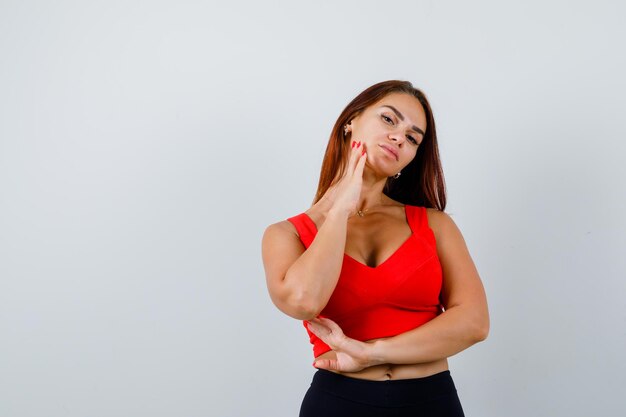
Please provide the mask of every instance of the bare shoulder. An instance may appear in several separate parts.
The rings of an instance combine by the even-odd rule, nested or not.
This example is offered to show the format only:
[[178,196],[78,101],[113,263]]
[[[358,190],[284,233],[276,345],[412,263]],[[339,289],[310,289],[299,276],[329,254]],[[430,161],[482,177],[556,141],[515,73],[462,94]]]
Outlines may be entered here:
[[262,237],[262,256],[268,279],[282,280],[287,269],[306,249],[302,243],[295,227],[292,223],[287,220],[283,220],[267,226]]
[[264,232],[263,239],[264,241],[268,240],[272,240],[279,236],[283,237],[291,235],[291,236],[299,239],[299,235],[296,228],[289,220],[283,220],[278,222],[271,224],[267,226]]
[[447,222],[451,222],[452,220],[448,214],[435,208],[426,208],[427,219],[429,227],[434,231],[439,231],[440,228],[444,226]]
[[452,218],[448,213],[439,210],[435,208],[426,208],[427,217],[429,226],[432,230],[438,243],[452,238],[463,238],[460,230]]
[[450,217],[446,213],[435,208],[428,208],[427,206],[426,210],[429,226],[431,227],[442,221],[442,217],[446,216]]

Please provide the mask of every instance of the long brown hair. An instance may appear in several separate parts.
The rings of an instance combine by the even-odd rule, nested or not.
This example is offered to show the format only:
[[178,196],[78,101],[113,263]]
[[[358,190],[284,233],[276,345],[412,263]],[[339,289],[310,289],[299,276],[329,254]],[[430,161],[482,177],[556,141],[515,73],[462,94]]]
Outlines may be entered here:
[[340,114],[333,127],[322,164],[318,187],[313,203],[317,203],[333,183],[334,178],[340,178],[345,171],[350,148],[351,134],[344,135],[343,126],[355,117],[359,115],[369,106],[375,103],[392,93],[405,93],[416,97],[425,110],[427,125],[423,139],[413,160],[403,169],[400,177],[396,179],[389,177],[382,192],[389,197],[404,204],[436,208],[443,212],[446,205],[445,183],[438,149],[434,119],[430,105],[423,92],[413,86],[409,81],[389,80],[372,85],[362,92],[351,101]]

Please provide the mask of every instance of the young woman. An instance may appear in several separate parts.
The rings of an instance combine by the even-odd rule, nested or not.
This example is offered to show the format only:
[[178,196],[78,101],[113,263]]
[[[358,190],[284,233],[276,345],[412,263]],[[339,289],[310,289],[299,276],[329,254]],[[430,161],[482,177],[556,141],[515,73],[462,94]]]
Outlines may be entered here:
[[329,140],[313,205],[306,211],[267,227],[263,236],[262,253],[269,293],[274,304],[284,313],[303,322],[313,347],[316,371],[301,404],[300,417],[365,416],[464,416],[463,410],[449,370],[447,358],[485,339],[489,330],[489,316],[484,288],[459,229],[445,211],[446,197],[432,110],[424,94],[406,81],[391,80],[370,86],[350,102],[337,119]]

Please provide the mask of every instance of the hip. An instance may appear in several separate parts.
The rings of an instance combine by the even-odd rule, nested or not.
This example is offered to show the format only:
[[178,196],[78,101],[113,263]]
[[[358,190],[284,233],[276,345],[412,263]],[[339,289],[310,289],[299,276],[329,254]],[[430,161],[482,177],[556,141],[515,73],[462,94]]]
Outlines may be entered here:
[[323,369],[318,369],[313,376],[311,384],[303,400],[300,411],[299,417],[323,416],[330,417],[352,415],[363,417],[413,416],[418,414],[422,416],[436,416],[463,417],[464,413],[453,381],[449,369],[424,377],[390,380],[369,380],[353,378]]

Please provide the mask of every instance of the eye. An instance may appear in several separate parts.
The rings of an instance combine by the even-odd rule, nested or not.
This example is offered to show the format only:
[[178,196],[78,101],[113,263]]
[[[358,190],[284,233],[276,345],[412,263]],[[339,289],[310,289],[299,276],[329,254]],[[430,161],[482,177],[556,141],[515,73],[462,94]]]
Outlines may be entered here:
[[[414,144],[419,145],[419,144],[415,138],[413,136],[407,135],[407,138]],[[383,114],[381,116],[387,123],[391,122],[391,124],[393,124],[393,120],[389,117]]]

